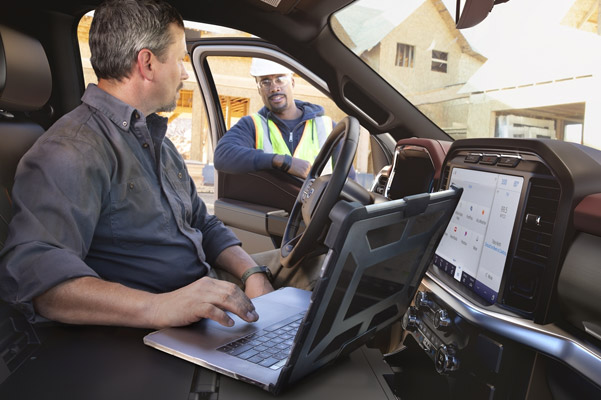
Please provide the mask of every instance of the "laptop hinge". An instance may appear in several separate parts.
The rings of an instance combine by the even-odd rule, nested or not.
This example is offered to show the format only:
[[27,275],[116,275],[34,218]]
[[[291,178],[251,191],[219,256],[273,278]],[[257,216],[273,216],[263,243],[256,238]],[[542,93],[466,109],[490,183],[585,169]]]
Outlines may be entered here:
[[219,395],[220,375],[215,372],[202,367],[196,367],[192,380],[191,388],[188,400],[217,400]]

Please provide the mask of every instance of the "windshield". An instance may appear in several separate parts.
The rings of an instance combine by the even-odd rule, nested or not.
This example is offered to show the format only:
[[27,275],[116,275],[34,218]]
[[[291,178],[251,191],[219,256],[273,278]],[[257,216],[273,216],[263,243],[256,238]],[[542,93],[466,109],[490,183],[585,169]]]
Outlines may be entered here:
[[336,14],[330,23],[340,40],[430,119],[455,139],[481,137],[549,138],[585,144],[601,149],[601,39],[598,24],[599,0],[513,0],[495,5],[488,17],[475,27],[459,30],[455,28],[454,8],[455,0],[358,0]]

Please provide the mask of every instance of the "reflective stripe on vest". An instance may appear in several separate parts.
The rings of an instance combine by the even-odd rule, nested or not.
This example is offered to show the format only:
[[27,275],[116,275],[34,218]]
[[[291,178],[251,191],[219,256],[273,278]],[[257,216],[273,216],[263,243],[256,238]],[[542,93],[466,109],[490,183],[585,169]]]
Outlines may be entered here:
[[293,155],[291,154],[282,134],[276,124],[271,120],[266,120],[261,114],[256,113],[251,115],[255,126],[255,136],[256,148],[264,150],[264,152],[269,153],[288,155],[308,161],[312,164],[332,129],[332,121],[330,117],[324,116],[319,116],[312,120],[306,121],[303,133]]

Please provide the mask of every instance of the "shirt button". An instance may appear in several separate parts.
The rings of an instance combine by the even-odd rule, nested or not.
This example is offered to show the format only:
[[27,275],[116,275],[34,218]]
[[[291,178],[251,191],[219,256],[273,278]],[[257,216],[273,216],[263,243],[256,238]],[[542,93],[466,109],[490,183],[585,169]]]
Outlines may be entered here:
[[138,112],[135,112],[134,115],[135,118],[138,119],[141,117],[139,115]]
[[122,123],[123,127],[126,127],[128,125],[127,121],[123,121]]
[[144,147],[142,148],[148,148],[149,146],[149,144],[148,143],[144,143],[142,146]]
[[183,177],[183,175],[180,171],[178,174],[179,179],[182,179]]
[[134,189],[134,185],[135,187],[134,183],[129,183],[129,187],[130,189]]

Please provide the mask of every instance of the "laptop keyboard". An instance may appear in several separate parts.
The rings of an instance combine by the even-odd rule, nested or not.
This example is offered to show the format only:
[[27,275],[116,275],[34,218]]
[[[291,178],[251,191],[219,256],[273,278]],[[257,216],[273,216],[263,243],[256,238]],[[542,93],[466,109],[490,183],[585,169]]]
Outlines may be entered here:
[[217,349],[225,353],[273,370],[277,370],[284,366],[289,355],[297,331],[304,316],[304,312],[292,316],[279,322],[254,333],[227,344]]

